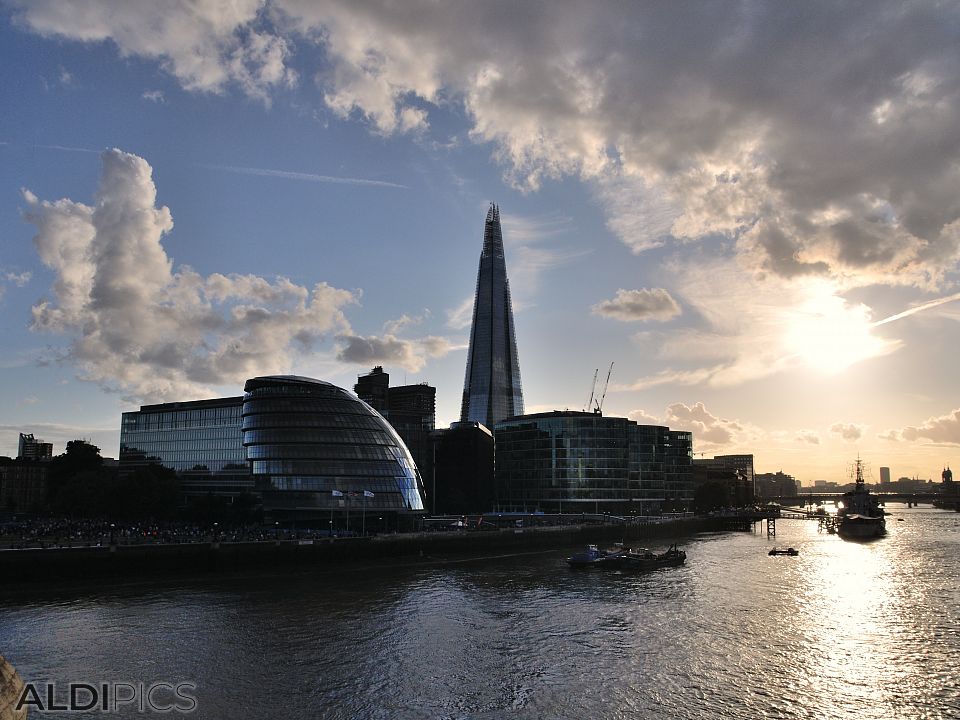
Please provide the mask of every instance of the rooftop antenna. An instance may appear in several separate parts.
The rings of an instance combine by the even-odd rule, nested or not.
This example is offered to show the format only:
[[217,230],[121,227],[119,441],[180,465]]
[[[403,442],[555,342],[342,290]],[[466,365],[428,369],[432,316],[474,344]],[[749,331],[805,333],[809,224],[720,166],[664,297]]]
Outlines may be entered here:
[[594,395],[599,368],[597,368],[594,373],[593,380],[591,387],[590,396],[587,404],[584,410],[586,412],[591,410],[593,403]]
[[603,392],[601,398],[598,403],[597,408],[597,414],[602,414],[602,408],[605,398],[607,391],[608,386],[614,363],[611,362],[606,379]]

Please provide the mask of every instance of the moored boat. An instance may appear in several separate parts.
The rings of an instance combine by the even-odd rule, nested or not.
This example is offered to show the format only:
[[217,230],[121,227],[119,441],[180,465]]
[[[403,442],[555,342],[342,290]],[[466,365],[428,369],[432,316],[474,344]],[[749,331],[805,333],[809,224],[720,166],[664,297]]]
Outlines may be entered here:
[[664,567],[678,566],[685,563],[686,555],[685,551],[681,550],[674,544],[667,550],[661,553],[655,553],[647,549],[630,549],[611,560],[610,564],[617,569],[639,571],[652,570]]
[[774,556],[784,555],[789,556],[795,556],[799,555],[799,550],[792,547],[785,548],[787,549],[774,548],[769,551],[767,555]]
[[629,551],[621,545],[610,549],[601,549],[596,545],[592,544],[587,546],[586,550],[575,554],[567,558],[567,563],[572,567],[579,568],[600,566],[611,563],[624,554]]
[[842,500],[843,506],[837,511],[837,532],[842,537],[852,539],[867,539],[881,536],[886,532],[884,512],[879,506],[879,499],[870,493],[864,481],[862,461],[858,458],[855,464],[855,485],[854,490],[844,493]]

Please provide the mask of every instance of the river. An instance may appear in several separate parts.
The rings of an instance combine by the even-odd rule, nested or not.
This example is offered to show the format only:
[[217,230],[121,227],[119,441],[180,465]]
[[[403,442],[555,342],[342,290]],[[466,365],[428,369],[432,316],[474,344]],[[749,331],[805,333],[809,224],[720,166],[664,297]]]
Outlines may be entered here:
[[[775,540],[764,532],[709,534],[681,539],[689,557],[684,567],[639,574],[568,570],[563,561],[572,548],[513,557],[366,566],[340,570],[62,588],[24,593],[9,585],[0,589],[0,650],[28,682],[193,682],[197,718],[855,718],[960,718],[960,513],[893,505],[885,539],[859,544],[817,531],[816,522],[779,519]],[[798,557],[770,557],[766,550],[790,545],[801,550]],[[144,717],[128,706],[114,717]],[[33,709],[29,717],[66,717]]]

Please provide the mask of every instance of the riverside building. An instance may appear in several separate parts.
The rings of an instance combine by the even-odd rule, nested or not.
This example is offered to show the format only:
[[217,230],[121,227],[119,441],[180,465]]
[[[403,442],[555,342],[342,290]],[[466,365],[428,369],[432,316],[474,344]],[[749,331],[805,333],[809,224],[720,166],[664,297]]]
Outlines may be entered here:
[[507,278],[499,208],[491,204],[485,220],[483,247],[479,263],[472,323],[460,417],[460,422],[478,422],[489,428],[502,419],[524,414],[523,400],[509,282]]
[[267,376],[247,380],[243,396],[143,406],[139,411],[124,413],[121,422],[120,477],[132,478],[138,468],[154,462],[177,471],[186,500],[207,494],[233,500],[240,494],[253,493],[261,499],[266,518],[278,521],[304,521],[314,528],[360,531],[362,521],[370,529],[411,525],[424,509],[424,487],[414,460],[402,439],[378,412],[348,391],[326,382],[298,376]]
[[433,469],[433,449],[431,435],[435,427],[436,388],[426,383],[398,386],[389,386],[390,375],[383,370],[382,366],[376,366],[369,373],[359,376],[354,388],[356,395],[383,416],[399,434],[412,455],[424,481],[432,477]]
[[494,427],[496,451],[496,509],[504,511],[567,513],[654,514],[687,506],[692,499],[692,434],[658,426],[640,425],[626,418],[605,417],[598,413],[573,411],[556,411],[507,418]]
[[247,380],[243,402],[243,441],[255,483],[266,510],[279,519],[326,520],[335,530],[344,528],[351,512],[355,519],[354,529],[359,529],[360,513],[369,514],[371,524],[379,525],[385,512],[390,516],[384,526],[410,525],[424,510],[424,489],[420,474],[407,447],[391,425],[376,410],[346,390],[326,382],[298,376],[268,376]]

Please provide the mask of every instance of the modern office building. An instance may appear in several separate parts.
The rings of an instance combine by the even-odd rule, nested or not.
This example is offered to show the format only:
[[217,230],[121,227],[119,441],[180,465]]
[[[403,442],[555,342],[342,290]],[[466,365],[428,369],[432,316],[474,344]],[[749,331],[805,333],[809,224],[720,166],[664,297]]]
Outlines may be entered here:
[[182,491],[188,500],[210,494],[230,499],[254,489],[241,433],[242,396],[186,402],[176,402],[142,406],[139,411],[123,413],[121,422],[119,468],[120,478],[130,478],[141,468],[152,463],[159,464],[176,471],[180,479]]
[[461,422],[478,422],[490,428],[502,419],[524,414],[523,400],[510,290],[507,277],[499,209],[492,204],[486,216],[482,254],[479,263],[472,324],[461,409]]
[[424,481],[432,476],[433,458],[433,447],[430,435],[435,428],[436,389],[426,383],[390,387],[389,382],[390,375],[377,365],[368,374],[359,376],[354,389],[358,397],[376,410],[387,419],[403,440],[410,451]]
[[688,506],[692,498],[692,436],[689,432],[671,431],[668,427],[640,425],[626,418],[605,417],[598,413],[570,411],[556,411],[508,418],[495,425],[496,463],[496,509],[506,511],[582,513],[652,514]]
[[794,477],[781,471],[774,473],[759,473],[754,476],[754,486],[756,498],[788,497],[794,496],[799,494],[799,485]]
[[429,509],[432,514],[449,515],[461,515],[487,512],[495,508],[496,498],[494,479],[494,442],[493,433],[479,422],[452,423],[451,428],[436,430],[431,434],[434,445],[434,475],[423,477],[428,486]]
[[891,481],[891,472],[889,467],[879,467],[880,479],[880,485],[889,485]]
[[694,465],[699,468],[707,468],[712,475],[717,478],[721,477],[722,473],[729,473],[729,502],[735,506],[742,507],[752,504],[757,494],[755,484],[755,478],[753,464],[753,455],[724,455],[711,458],[703,458],[694,460]]
[[39,439],[36,439],[33,434],[20,433],[18,445],[18,460],[29,460],[34,461],[52,459],[52,443],[46,443]]
[[[255,484],[266,512],[273,518],[329,523],[332,529],[360,529],[360,522],[371,522],[368,527],[408,525],[425,510],[424,486],[413,458],[394,428],[372,407],[344,389],[323,381],[295,376],[267,376],[246,381],[242,418],[243,442]],[[351,513],[355,524],[349,526]]]

